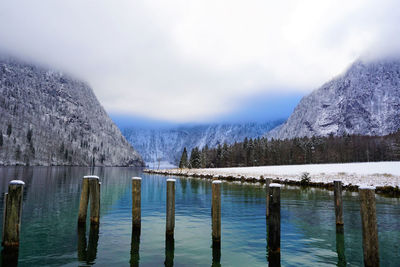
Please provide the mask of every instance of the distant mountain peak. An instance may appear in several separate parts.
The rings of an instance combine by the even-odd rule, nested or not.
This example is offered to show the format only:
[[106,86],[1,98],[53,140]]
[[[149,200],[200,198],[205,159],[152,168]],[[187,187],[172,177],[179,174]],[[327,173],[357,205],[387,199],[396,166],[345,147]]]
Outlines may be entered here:
[[380,60],[358,60],[351,65],[345,73],[333,79],[303,98],[287,121],[281,126],[268,133],[266,137],[282,139],[309,136],[326,136],[330,134],[338,135],[347,134],[374,135],[385,135],[394,132],[400,128],[400,60],[395,58],[387,58]]

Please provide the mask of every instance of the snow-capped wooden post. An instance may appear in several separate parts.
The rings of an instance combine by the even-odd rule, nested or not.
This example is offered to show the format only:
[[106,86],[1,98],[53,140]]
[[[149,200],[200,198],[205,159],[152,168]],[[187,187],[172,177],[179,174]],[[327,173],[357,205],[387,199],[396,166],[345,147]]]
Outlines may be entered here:
[[375,187],[367,186],[360,186],[359,189],[360,203],[360,207],[362,223],[363,252],[364,258],[364,266],[379,266],[379,257],[378,234],[376,214],[375,193]]
[[89,183],[90,190],[89,188],[90,202],[90,223],[93,224],[99,224],[100,216],[100,188],[101,184],[99,181],[98,176],[97,179],[90,179]]
[[132,227],[135,228],[140,228],[141,226],[141,178],[139,177],[133,177],[132,180]]
[[175,179],[167,179],[167,197],[166,218],[166,237],[169,238],[173,238],[174,234],[175,218]]
[[78,217],[78,225],[86,225],[87,212],[89,200],[90,197],[91,206],[90,217],[91,215],[90,221],[95,224],[99,223],[100,207],[100,185],[98,176],[84,176],[82,181],[82,185],[80,203]]
[[269,216],[269,185],[271,184],[272,180],[271,178],[267,178],[265,179],[266,191],[266,216],[267,220]]
[[280,232],[281,228],[280,215],[280,192],[281,184],[271,183],[269,186],[269,194],[270,198],[269,203],[268,231],[268,259],[271,266],[277,266],[278,263],[280,263]]
[[18,248],[19,246],[20,229],[21,221],[22,210],[23,190],[25,183],[20,180],[13,180],[9,182],[8,193],[5,194],[4,203],[3,226],[3,237],[2,244],[4,248]]
[[219,180],[214,180],[212,183],[212,239],[216,246],[220,243],[221,239],[221,181]]
[[335,180],[334,183],[334,203],[335,209],[336,225],[342,225],[344,224],[343,219],[343,210],[342,191],[342,185],[341,181]]

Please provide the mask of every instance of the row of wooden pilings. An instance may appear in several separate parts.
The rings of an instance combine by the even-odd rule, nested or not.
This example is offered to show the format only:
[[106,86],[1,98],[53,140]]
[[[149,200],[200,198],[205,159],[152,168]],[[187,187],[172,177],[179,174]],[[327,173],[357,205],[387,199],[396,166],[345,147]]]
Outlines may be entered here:
[[[377,227],[375,197],[375,187],[361,186],[359,190],[361,212],[364,266],[379,266],[378,232]],[[9,183],[8,193],[5,194],[4,203],[3,226],[2,244],[5,249],[18,249],[19,242],[24,182],[19,180],[14,180]],[[280,245],[281,223],[280,208],[281,210],[280,194],[281,184],[271,183],[271,179],[266,179],[266,214],[268,229],[268,261],[270,266],[280,266]],[[83,177],[78,217],[78,231],[86,226],[87,212],[89,202],[90,200],[90,221],[91,229],[97,230],[100,222],[100,188],[101,184],[98,176],[87,176]],[[220,257],[221,231],[221,181],[217,180],[213,180],[212,185],[212,229],[213,255],[216,251],[217,257]],[[166,252],[174,243],[175,213],[175,179],[167,179],[166,226]],[[132,177],[132,236],[138,238],[137,232],[140,239],[141,219],[141,178],[137,177]],[[340,232],[343,230],[343,214],[342,185],[340,181],[334,181],[334,201],[336,225]]]

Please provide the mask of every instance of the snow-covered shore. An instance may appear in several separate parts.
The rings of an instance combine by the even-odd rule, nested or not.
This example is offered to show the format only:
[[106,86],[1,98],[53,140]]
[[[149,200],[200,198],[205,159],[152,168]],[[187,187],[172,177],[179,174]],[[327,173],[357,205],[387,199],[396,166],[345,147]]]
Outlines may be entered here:
[[269,166],[253,167],[231,168],[195,169],[175,169],[153,170],[145,170],[145,172],[156,173],[170,175],[175,175],[201,177],[217,177],[222,179],[235,180],[261,180],[268,178],[284,183],[292,183],[301,182],[302,173],[309,173],[310,180],[310,184],[315,184],[328,185],[332,184],[334,180],[341,180],[344,186],[358,186],[363,185],[374,186],[378,188],[388,187],[396,189],[400,188],[400,161],[396,162],[378,162],[356,163],[330,164],[289,165],[281,166]]

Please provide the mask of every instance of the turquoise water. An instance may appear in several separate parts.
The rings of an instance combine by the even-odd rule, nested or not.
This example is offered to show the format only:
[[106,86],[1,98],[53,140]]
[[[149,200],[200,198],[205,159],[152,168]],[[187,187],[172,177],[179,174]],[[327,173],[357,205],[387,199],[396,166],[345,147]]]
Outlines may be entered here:
[[[88,224],[85,232],[78,233],[76,226],[82,176],[89,174],[89,169],[70,167],[0,167],[0,216],[2,216],[4,196],[10,180],[17,178],[25,181],[20,247],[17,266],[85,266],[89,265],[104,266],[160,266],[164,265],[187,266],[267,266],[265,206],[265,189],[259,185],[223,182],[221,187],[222,201],[222,236],[220,256],[212,249],[211,228],[211,182],[207,180],[176,177],[176,214],[175,239],[173,243],[165,244],[166,176],[142,174],[140,170],[129,168],[95,168],[94,174],[100,176],[102,184],[101,193],[101,220],[99,229],[90,228]],[[321,189],[292,187],[282,187],[281,198],[281,262],[283,266],[363,266],[361,224],[357,193],[344,192],[344,234],[336,234],[333,205],[333,192]],[[377,204],[380,256],[382,266],[400,266],[400,199],[377,196]],[[140,235],[131,233],[131,176],[142,176],[142,227]],[[4,266],[13,264],[3,252],[1,261]]]

